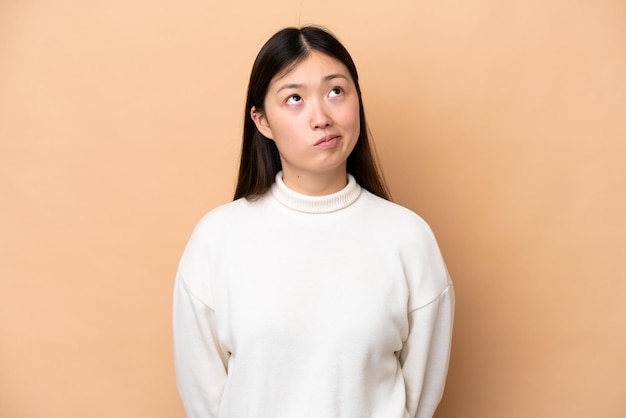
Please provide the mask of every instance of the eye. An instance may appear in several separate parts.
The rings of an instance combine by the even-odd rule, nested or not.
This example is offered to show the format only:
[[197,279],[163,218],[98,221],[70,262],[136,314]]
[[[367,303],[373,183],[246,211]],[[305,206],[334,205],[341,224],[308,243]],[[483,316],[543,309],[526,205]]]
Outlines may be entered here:
[[294,94],[290,96],[287,99],[286,103],[289,104],[296,104],[303,100],[302,99],[301,96],[297,95],[298,94]]
[[340,95],[343,93],[343,89],[340,87],[335,87],[330,90],[329,95],[331,97],[335,97]]

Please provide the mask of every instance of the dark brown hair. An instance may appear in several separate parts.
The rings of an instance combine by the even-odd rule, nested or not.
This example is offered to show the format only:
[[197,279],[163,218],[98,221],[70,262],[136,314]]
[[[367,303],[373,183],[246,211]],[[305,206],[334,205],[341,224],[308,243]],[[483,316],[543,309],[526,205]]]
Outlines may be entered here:
[[268,191],[282,167],[278,150],[274,142],[266,138],[259,132],[249,114],[252,106],[263,112],[265,98],[271,81],[276,75],[297,64],[308,56],[313,51],[318,51],[339,61],[346,66],[356,87],[359,101],[360,133],[356,145],[347,159],[347,172],[354,176],[359,185],[376,195],[389,200],[389,193],[376,161],[373,148],[370,143],[356,67],[350,55],[343,45],[332,34],[314,25],[301,28],[286,28],[273,35],[261,49],[255,60],[249,81],[244,118],[243,138],[239,174],[234,199],[242,198],[255,199]]

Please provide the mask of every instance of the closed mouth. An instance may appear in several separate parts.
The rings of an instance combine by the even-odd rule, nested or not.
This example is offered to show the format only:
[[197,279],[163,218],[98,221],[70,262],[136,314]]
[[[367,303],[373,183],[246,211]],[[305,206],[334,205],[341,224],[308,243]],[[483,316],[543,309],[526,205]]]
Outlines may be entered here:
[[323,144],[331,141],[337,138],[339,138],[339,135],[327,135],[320,139],[314,144],[315,146]]

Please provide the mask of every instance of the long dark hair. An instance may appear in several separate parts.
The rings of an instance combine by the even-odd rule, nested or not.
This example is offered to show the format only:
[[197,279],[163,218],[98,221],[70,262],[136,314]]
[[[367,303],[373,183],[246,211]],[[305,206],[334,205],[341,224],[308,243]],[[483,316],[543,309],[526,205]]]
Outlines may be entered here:
[[273,35],[261,49],[255,60],[249,81],[244,118],[243,138],[239,174],[234,199],[242,198],[255,199],[268,191],[282,167],[278,150],[274,142],[266,138],[259,132],[250,115],[250,111],[253,106],[262,112],[266,95],[271,81],[276,75],[297,64],[308,56],[313,51],[318,51],[342,62],[350,72],[358,94],[360,122],[360,135],[354,148],[347,160],[347,172],[354,176],[358,184],[372,193],[390,201],[390,196],[375,157],[373,148],[370,143],[356,67],[346,48],[331,34],[322,28],[313,25],[301,28],[285,28]]

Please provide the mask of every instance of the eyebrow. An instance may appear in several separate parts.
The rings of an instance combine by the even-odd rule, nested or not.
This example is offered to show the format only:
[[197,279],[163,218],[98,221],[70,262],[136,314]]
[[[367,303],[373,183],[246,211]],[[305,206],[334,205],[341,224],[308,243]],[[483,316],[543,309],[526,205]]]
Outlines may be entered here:
[[[302,88],[306,85],[298,83],[289,83],[291,84],[286,84],[281,86],[277,91],[277,93],[278,93],[283,90],[288,89],[295,89]],[[348,76],[347,78],[344,74],[338,73],[333,73],[323,77],[322,81],[327,82],[337,78],[342,78],[348,80]]]

